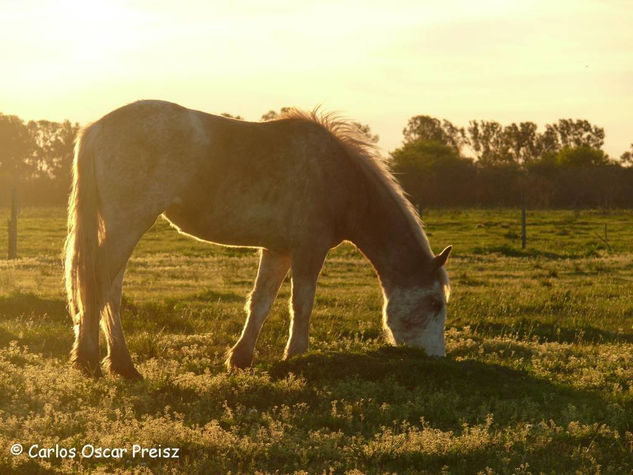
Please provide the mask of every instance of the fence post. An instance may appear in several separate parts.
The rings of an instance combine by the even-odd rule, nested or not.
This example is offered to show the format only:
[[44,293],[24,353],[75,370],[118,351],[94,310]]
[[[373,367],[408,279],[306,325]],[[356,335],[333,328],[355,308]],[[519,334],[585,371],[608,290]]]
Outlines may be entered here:
[[522,242],[522,249],[526,249],[526,205],[525,194],[522,194],[522,205],[521,224],[522,234],[521,232]]
[[17,191],[13,187],[11,195],[11,217],[8,222],[8,259],[17,259],[17,239],[18,235],[17,230],[17,216],[18,212],[17,195]]

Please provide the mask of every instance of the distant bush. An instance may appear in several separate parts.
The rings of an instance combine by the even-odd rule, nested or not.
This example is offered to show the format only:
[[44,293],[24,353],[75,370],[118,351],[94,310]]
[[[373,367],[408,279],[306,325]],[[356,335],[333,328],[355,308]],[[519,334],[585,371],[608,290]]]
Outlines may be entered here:
[[468,182],[476,171],[472,160],[463,158],[459,154],[454,148],[436,141],[418,140],[406,144],[392,154],[392,168],[398,179],[409,193],[414,202],[432,205],[456,205],[473,200],[473,190],[468,187]]

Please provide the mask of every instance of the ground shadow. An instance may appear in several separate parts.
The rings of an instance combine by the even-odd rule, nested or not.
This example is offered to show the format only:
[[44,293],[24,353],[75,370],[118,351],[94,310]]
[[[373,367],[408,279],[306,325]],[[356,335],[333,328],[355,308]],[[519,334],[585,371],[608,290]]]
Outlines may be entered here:
[[[8,345],[12,341],[17,341],[19,345],[27,346],[29,350],[47,357],[60,358],[67,358],[73,342],[73,326],[64,299],[44,298],[31,293],[16,292],[0,297],[0,324],[7,322],[6,327],[0,327],[0,347]],[[219,302],[244,302],[246,297],[232,293],[208,290],[203,292],[191,295],[185,299],[181,298],[166,299],[156,302],[135,303],[124,296],[122,304],[122,316],[124,331],[129,334],[139,331],[155,331],[164,330],[179,334],[197,333],[196,313],[183,312],[183,306],[193,302],[206,303],[210,306]]]
[[220,292],[209,289],[199,293],[187,295],[183,300],[182,296],[170,298],[164,298],[157,302],[149,302],[139,304],[135,303],[123,294],[122,305],[123,310],[128,310],[133,312],[137,312],[144,309],[173,310],[182,305],[184,299],[188,302],[197,301],[213,303],[222,302],[237,302],[244,303],[246,299],[246,295],[228,292]]
[[61,299],[43,298],[31,293],[25,293],[15,292],[5,296],[0,297],[0,320],[13,319],[21,317],[34,315],[40,317],[45,315],[50,319],[56,321],[65,321],[70,322],[65,302]]
[[22,293],[16,292],[0,298],[0,347],[4,347],[14,340],[21,346],[26,346],[32,352],[46,357],[59,358],[66,358],[70,350],[73,336],[72,323],[67,311],[65,302],[61,299],[43,298],[30,293]]
[[585,250],[576,252],[567,250],[562,252],[555,252],[531,248],[523,249],[507,244],[498,245],[480,246],[476,247],[472,250],[472,254],[479,255],[498,254],[507,257],[530,258],[543,258],[552,260],[582,258],[599,256],[599,251],[605,248],[597,244]]
[[490,322],[478,322],[470,325],[472,331],[481,335],[501,337],[505,335],[511,335],[516,336],[520,339],[528,339],[536,336],[540,341],[564,343],[633,343],[633,334],[615,332],[601,329],[587,325],[580,327],[565,327],[552,323],[541,322],[537,320],[522,318],[510,324]]
[[[529,420],[538,414],[538,420],[558,419],[572,406],[585,408],[583,413],[587,423],[599,422],[604,419],[607,402],[600,393],[580,390],[531,375],[527,372],[473,360],[456,360],[449,358],[429,358],[421,351],[410,348],[384,347],[377,350],[364,353],[329,352],[309,354],[289,361],[283,361],[272,364],[268,372],[275,378],[283,378],[293,374],[303,377],[313,386],[330,391],[333,399],[349,397],[343,389],[346,383],[354,383],[364,387],[364,382],[384,382],[386,390],[376,390],[374,394],[362,395],[368,398],[382,398],[387,404],[403,404],[398,395],[409,393],[437,399],[438,394],[447,396],[445,401],[436,401],[430,406],[411,413],[412,422],[418,422],[420,417],[445,430],[459,430],[464,420],[474,423],[487,410],[495,413],[495,422],[508,424],[517,420]],[[405,389],[403,391],[389,391],[389,385]]]

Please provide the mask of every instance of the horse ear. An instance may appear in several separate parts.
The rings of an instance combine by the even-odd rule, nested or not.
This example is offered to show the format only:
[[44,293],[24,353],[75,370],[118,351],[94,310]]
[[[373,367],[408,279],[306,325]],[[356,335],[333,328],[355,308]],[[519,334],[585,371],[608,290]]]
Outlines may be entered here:
[[433,269],[436,270],[444,266],[449,256],[452,249],[452,245],[449,245],[439,254],[433,258]]

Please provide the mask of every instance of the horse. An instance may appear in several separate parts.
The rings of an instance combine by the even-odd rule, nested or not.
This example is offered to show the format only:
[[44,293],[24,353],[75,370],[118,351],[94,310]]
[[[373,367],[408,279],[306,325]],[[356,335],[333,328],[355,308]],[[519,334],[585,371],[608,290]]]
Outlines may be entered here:
[[[429,356],[445,356],[444,329],[450,286],[444,266],[451,251],[450,245],[437,255],[433,253],[418,216],[373,144],[369,143],[352,123],[331,114],[290,109],[276,121],[250,122],[201,112],[163,101],[141,100],[116,109],[80,131],[75,146],[72,187],[68,209],[68,232],[64,249],[64,271],[68,306],[74,326],[75,338],[71,354],[72,364],[91,376],[102,376],[102,369],[127,378],[143,379],[133,363],[126,344],[120,317],[122,285],[126,264],[142,235],[162,216],[180,232],[201,240],[222,245],[258,248],[260,253],[258,273],[245,307],[247,315],[240,337],[227,354],[226,365],[230,371],[251,366],[256,341],[287,272],[291,270],[290,330],[283,358],[289,358],[308,351],[309,321],[319,274],[329,250],[346,240],[354,244],[370,261],[378,276],[384,299],[382,323],[388,343],[423,348]],[[105,335],[107,354],[101,362],[99,357],[99,327]]]

